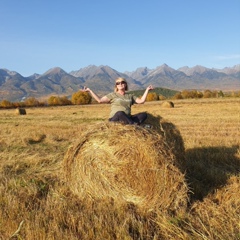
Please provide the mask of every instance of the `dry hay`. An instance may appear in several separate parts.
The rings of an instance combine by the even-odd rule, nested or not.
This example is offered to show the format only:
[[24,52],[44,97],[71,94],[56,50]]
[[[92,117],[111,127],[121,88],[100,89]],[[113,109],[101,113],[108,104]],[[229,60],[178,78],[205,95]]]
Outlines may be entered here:
[[150,124],[153,128],[153,130],[158,132],[158,134],[162,135],[162,136],[175,156],[176,159],[175,164],[182,172],[185,172],[186,168],[185,149],[184,142],[180,133],[179,129],[171,122],[165,119],[158,115],[148,114],[148,116],[146,121],[145,122],[146,124]]
[[[239,188],[240,184],[240,180],[239,176],[231,176],[228,180],[225,186],[216,190],[215,192],[211,193],[202,201],[198,201],[193,204],[191,208],[192,223],[195,228],[200,230],[204,226],[206,227],[201,231],[206,231],[206,236],[211,231],[211,227],[214,226],[214,234],[220,239],[235,239],[235,236],[239,236],[239,232],[240,200],[240,193]],[[229,237],[223,237],[220,235],[225,233],[229,233]],[[213,237],[210,239],[218,239]]]
[[16,114],[19,115],[26,115],[26,110],[23,108],[17,108],[15,111]]
[[170,101],[164,101],[161,105],[162,107],[167,108],[174,108],[174,103]]
[[134,126],[110,123],[102,123],[95,125],[89,130],[81,134],[78,140],[69,148],[64,157],[63,166],[64,174],[71,190],[81,198],[87,197],[100,199],[111,198],[118,202],[130,202],[136,204],[140,208],[149,210],[157,207],[164,211],[176,212],[185,209],[187,204],[187,195],[188,189],[185,183],[184,175],[175,165],[177,159],[163,136],[152,130],[148,130],[138,126]]

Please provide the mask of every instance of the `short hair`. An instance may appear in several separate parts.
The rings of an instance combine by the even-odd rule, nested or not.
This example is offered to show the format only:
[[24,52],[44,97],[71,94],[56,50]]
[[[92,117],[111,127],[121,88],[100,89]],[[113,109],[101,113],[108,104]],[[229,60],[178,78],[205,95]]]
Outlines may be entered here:
[[115,80],[114,92],[117,92],[118,90],[117,85],[116,87],[116,82],[122,81],[126,82],[125,87],[125,91],[128,91],[128,84],[125,78],[119,77]]

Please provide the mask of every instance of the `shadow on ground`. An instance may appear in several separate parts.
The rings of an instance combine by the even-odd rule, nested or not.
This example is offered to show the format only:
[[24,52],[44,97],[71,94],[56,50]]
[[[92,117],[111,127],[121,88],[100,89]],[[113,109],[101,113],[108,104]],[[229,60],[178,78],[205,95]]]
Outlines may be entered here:
[[237,145],[230,147],[221,146],[217,147],[209,147],[189,149],[185,151],[183,140],[179,131],[174,124],[165,120],[160,115],[156,116],[148,113],[148,117],[146,123],[152,124],[153,129],[165,137],[168,144],[172,149],[177,159],[176,163],[181,172],[185,173],[186,181],[189,186],[191,191],[190,196],[190,203],[200,199],[200,201],[210,193],[217,189],[225,186],[230,176],[240,173],[240,160],[237,156],[240,146]]
[[190,196],[191,203],[197,200],[201,200],[210,193],[217,189],[225,186],[229,177],[232,175],[239,174],[240,172],[240,160],[237,156],[237,154],[239,147],[237,144],[236,146],[228,147],[221,146],[217,147],[212,147],[198,148],[190,149],[186,151],[186,178],[192,192]]

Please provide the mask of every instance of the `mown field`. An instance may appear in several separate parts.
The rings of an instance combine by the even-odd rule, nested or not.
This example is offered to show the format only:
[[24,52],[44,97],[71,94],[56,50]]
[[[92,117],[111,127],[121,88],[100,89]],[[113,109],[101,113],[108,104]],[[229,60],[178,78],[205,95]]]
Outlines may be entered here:
[[158,116],[172,123],[180,132],[185,148],[185,167],[184,177],[189,188],[187,208],[183,211],[174,213],[155,208],[150,211],[142,211],[138,206],[131,202],[119,203],[110,198],[102,199],[87,198],[81,199],[72,193],[67,182],[63,180],[62,162],[69,146],[77,141],[82,134],[102,122],[106,122],[109,112],[109,105],[89,105],[41,108],[27,108],[27,115],[16,115],[14,109],[0,110],[0,239],[24,239],[28,240],[51,239],[154,239],[188,239],[235,240],[240,239],[240,98],[234,98],[221,99],[207,99],[173,100],[174,108],[163,108],[160,101],[148,102],[143,105],[137,105],[132,108],[133,113],[142,111],[146,111],[153,116]]

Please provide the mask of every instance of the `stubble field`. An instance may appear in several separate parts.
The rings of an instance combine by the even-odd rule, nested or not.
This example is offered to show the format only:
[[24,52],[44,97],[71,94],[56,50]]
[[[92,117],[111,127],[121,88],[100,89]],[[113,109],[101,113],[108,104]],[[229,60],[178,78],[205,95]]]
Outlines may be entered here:
[[92,198],[86,199],[80,199],[69,190],[68,182],[62,181],[62,162],[68,149],[82,134],[100,123],[107,122],[110,105],[90,105],[38,108],[29,108],[26,115],[16,115],[14,110],[0,110],[0,239],[127,239],[236,239],[240,239],[240,109],[240,98],[229,99],[208,99],[174,100],[174,108],[163,108],[160,101],[133,106],[132,113],[146,111],[153,116],[158,116],[172,123],[180,132],[185,148],[185,158],[186,171],[184,172],[185,180],[189,188],[187,209],[178,213],[163,212],[160,208],[145,212],[129,202],[119,204],[111,199],[103,199],[96,201]]

